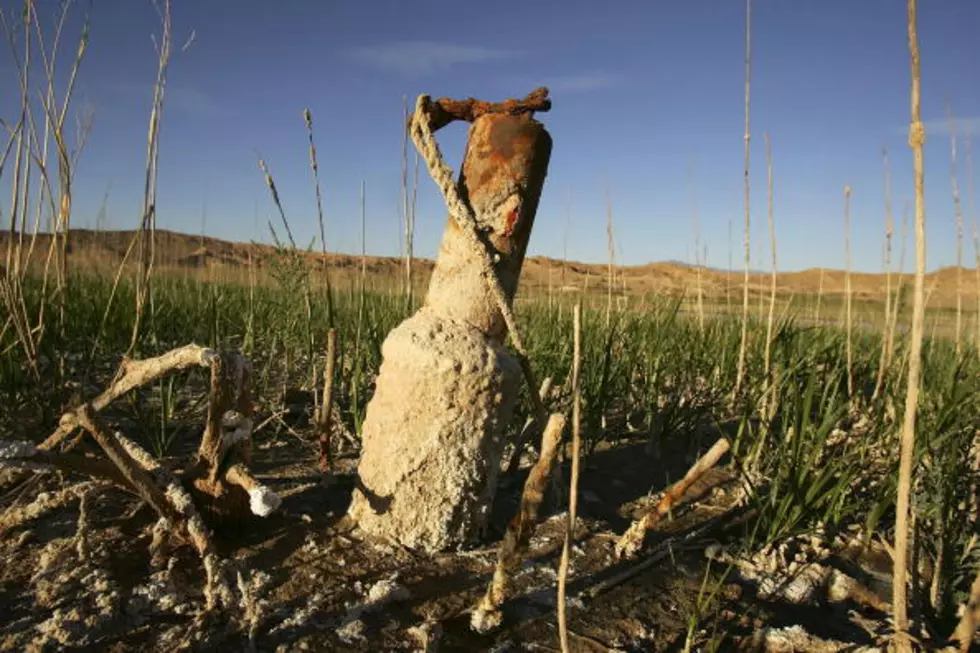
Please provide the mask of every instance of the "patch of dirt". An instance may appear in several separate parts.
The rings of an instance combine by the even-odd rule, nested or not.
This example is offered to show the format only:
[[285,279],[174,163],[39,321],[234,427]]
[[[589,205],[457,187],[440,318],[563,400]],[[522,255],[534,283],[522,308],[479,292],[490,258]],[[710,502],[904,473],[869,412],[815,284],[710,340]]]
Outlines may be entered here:
[[[504,477],[494,504],[490,527],[482,540],[464,552],[424,555],[363,537],[345,515],[354,485],[356,459],[351,453],[337,459],[335,472],[325,479],[316,469],[316,453],[305,431],[256,434],[253,468],[257,476],[284,497],[281,509],[270,517],[222,527],[215,535],[221,554],[237,561],[249,599],[234,620],[200,617],[203,568],[189,546],[177,550],[165,568],[153,568],[149,552],[155,515],[134,497],[109,486],[89,487],[80,533],[80,499],[70,492],[62,505],[0,535],[0,650],[59,650],[65,648],[111,651],[214,649],[272,651],[317,650],[374,651],[400,650],[479,651],[558,650],[555,589],[566,514],[555,509],[560,498],[548,497],[524,563],[514,577],[501,628],[486,636],[471,631],[469,611],[478,603],[493,573],[497,545],[517,507],[528,465]],[[635,516],[654,505],[656,492],[681,476],[707,445],[693,439],[668,443],[657,460],[645,454],[643,441],[600,447],[583,466],[580,490],[580,516],[572,551],[568,590],[572,651],[681,651],[689,630],[697,649],[714,640],[724,650],[773,650],[765,633],[798,625],[817,637],[864,645],[874,645],[873,631],[860,623],[881,623],[882,613],[853,602],[800,604],[760,597],[751,584],[704,557],[705,547],[741,535],[738,483],[717,469],[692,488],[675,514],[650,535],[636,560],[616,561],[613,545]],[[30,505],[42,491],[54,496],[67,485],[55,475],[14,478],[0,478],[0,512]],[[640,564],[644,570],[591,596],[590,592]],[[704,596],[717,586],[716,600],[705,603]],[[567,460],[560,473],[567,479]]]

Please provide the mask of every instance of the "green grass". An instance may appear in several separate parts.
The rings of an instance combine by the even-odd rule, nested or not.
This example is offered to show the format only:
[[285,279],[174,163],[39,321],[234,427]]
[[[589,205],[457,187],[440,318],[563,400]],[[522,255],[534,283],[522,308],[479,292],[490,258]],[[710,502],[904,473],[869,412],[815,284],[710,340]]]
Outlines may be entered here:
[[[766,323],[751,320],[745,396],[733,399],[740,330],[739,320],[725,316],[708,319],[702,332],[695,317],[681,312],[681,297],[649,296],[631,301],[630,310],[613,311],[608,327],[604,306],[584,310],[582,382],[583,419],[586,454],[601,444],[640,436],[653,442],[690,441],[718,428],[732,438],[734,466],[747,471],[757,515],[745,532],[745,546],[754,548],[821,527],[830,533],[856,523],[891,540],[899,428],[905,403],[905,336],[899,333],[893,367],[885,371],[885,389],[874,402],[870,401],[882,342],[877,331],[854,332],[855,398],[847,398],[844,333],[836,327],[807,324],[791,311],[774,327],[773,374],[762,367]],[[311,283],[309,270],[285,253],[271,285],[253,286],[213,283],[191,277],[157,277],[153,287],[153,313],[137,349],[143,358],[189,342],[243,349],[253,364],[253,390],[259,412],[277,410],[284,390],[320,388],[326,335],[331,322],[321,284]],[[980,423],[980,363],[972,346],[959,358],[948,340],[926,341],[914,504],[921,533],[936,533],[920,542],[921,553],[934,558],[943,550],[940,621],[950,622],[980,559],[965,516],[969,489],[977,480],[971,451]],[[6,438],[39,439],[52,430],[64,405],[92,395],[106,381],[128,345],[133,324],[134,285],[124,277],[110,306],[111,278],[79,274],[73,277],[63,341],[54,328],[45,332],[40,345],[41,377],[35,379],[11,329],[0,343],[0,402],[10,409],[0,424]],[[382,358],[381,349],[386,334],[408,314],[401,295],[363,292],[334,288],[334,322],[340,336],[335,393],[339,418],[350,433],[358,434]],[[112,417],[162,456],[199,435],[187,425],[199,422],[206,379],[200,371],[188,371],[140,391],[119,407]],[[563,385],[571,369],[572,297],[520,302],[517,316],[537,375]],[[38,280],[28,277],[24,291],[29,315],[53,314],[53,296],[42,297]],[[526,399],[514,419],[515,429],[528,413]],[[764,391],[774,386],[768,410],[762,411]],[[64,378],[55,362],[66,359]]]

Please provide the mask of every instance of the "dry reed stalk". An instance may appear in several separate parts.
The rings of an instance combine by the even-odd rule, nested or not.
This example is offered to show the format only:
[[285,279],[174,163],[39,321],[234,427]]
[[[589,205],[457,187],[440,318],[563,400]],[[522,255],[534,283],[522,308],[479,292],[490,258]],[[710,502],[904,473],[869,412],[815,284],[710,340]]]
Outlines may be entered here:
[[821,266],[819,269],[817,300],[814,319],[818,324],[820,321],[821,309],[824,290],[824,284],[825,268]]
[[924,319],[924,283],[926,262],[925,239],[925,205],[923,148],[926,136],[920,110],[921,78],[917,31],[917,0],[908,0],[908,39],[911,68],[911,87],[910,98],[911,112],[909,144],[913,151],[914,167],[916,255],[916,266],[912,329],[909,353],[907,390],[900,446],[900,457],[896,508],[894,569],[893,574],[893,616],[895,632],[894,642],[898,651],[911,653],[912,646],[908,633],[909,624],[907,594],[909,547],[909,518],[915,439],[915,430],[918,404]]
[[726,308],[728,313],[731,314],[731,297],[730,293],[731,285],[731,274],[733,267],[732,234],[732,229],[733,225],[731,217],[729,217],[728,224],[728,264],[726,272]]
[[970,221],[973,225],[973,254],[974,258],[973,273],[976,278],[977,310],[974,320],[976,328],[976,333],[974,337],[978,355],[980,352],[980,225],[977,221],[977,207],[973,192],[973,134],[968,131],[966,135],[966,174],[967,192],[970,199]]
[[965,154],[966,160],[969,204],[972,226],[972,238],[975,255],[975,288],[977,303],[975,318],[975,345],[980,355],[980,224],[977,216],[974,191],[972,147],[972,133],[968,132],[966,138]]
[[673,484],[665,493],[654,509],[645,514],[642,518],[635,521],[617,542],[615,549],[617,558],[632,558],[642,545],[646,534],[653,527],[674,508],[692,486],[709,470],[714,467],[730,448],[730,442],[725,438],[719,438],[708,451],[695,462],[682,479]]
[[542,433],[541,454],[529,474],[523,489],[519,510],[509,523],[499,550],[493,577],[482,599],[471,615],[471,627],[478,632],[486,633],[499,626],[502,618],[500,609],[506,599],[507,585],[511,576],[520,565],[528,544],[557,456],[558,449],[565,423],[564,415],[555,413],[551,415]]
[[322,472],[329,471],[331,464],[330,449],[331,419],[337,348],[337,328],[330,328],[327,335],[326,357],[322,398],[316,420],[317,424],[319,448],[319,464]]
[[699,328],[703,333],[705,324],[705,317],[703,297],[702,276],[702,261],[700,257],[701,249],[700,239],[699,218],[696,183],[692,172],[692,225],[694,234],[695,248],[696,290],[696,303],[698,314]]
[[891,317],[891,265],[892,241],[894,229],[892,205],[891,178],[887,148],[882,148],[884,175],[885,227],[885,241],[884,262],[886,281],[884,334],[875,386],[872,396],[872,403],[877,399],[883,387],[885,371],[889,365],[892,351],[892,340],[893,334],[889,328]]
[[[15,34],[4,13],[0,11],[0,24],[8,42],[20,86],[19,120],[13,129],[4,124],[10,138],[0,163],[0,168],[14,146],[15,155],[7,261],[0,287],[3,303],[12,319],[18,341],[25,353],[28,364],[37,381],[41,381],[37,363],[37,352],[45,331],[45,302],[38,309],[37,326],[32,327],[23,291],[23,285],[40,228],[40,216],[46,200],[52,217],[51,236],[43,270],[41,295],[47,295],[51,263],[55,265],[55,296],[58,308],[58,332],[64,340],[66,318],[68,233],[71,210],[71,171],[78,157],[69,154],[64,138],[64,124],[88,41],[89,14],[84,17],[81,36],[62,102],[58,102],[54,94],[55,66],[62,32],[71,3],[62,3],[49,58],[34,1],[26,1],[21,16],[23,24],[23,60],[17,54]],[[34,43],[36,39],[46,86],[46,93],[38,93],[43,111],[43,139],[39,137],[33,109],[29,99]],[[37,210],[34,229],[26,259],[24,249],[31,184],[32,160],[40,172],[41,185],[37,193]],[[58,149],[58,200],[56,205],[47,163],[48,147],[53,132]],[[80,130],[75,143],[76,154],[83,148],[88,128]],[[64,375],[65,367],[64,351],[59,349],[59,372]],[[42,153],[37,154],[39,142]]]
[[614,244],[613,221],[612,206],[610,194],[607,186],[606,192],[607,236],[608,274],[607,283],[607,299],[606,322],[606,329],[610,328],[613,302],[612,298],[614,282]]
[[955,343],[957,357],[962,352],[962,263],[963,219],[957,175],[956,130],[956,122],[949,104],[947,104],[947,115],[949,123],[951,156],[950,173],[956,228],[956,302]]
[[323,275],[326,293],[326,302],[328,322],[328,326],[332,328],[335,324],[334,320],[333,297],[329,271],[325,233],[325,223],[322,205],[322,198],[321,185],[318,174],[318,161],[314,138],[311,112],[308,108],[304,110],[304,119],[307,130],[309,145],[310,166],[313,172],[321,246],[321,252],[323,259]]
[[[259,157],[258,163],[273,202],[277,209],[282,223],[286,231],[289,242],[294,251],[296,248],[296,243],[292,233],[290,225],[283,208],[278,190],[274,180],[264,159]],[[272,235],[277,245],[281,245],[274,228],[270,221],[268,225]]]
[[777,245],[774,218],[773,193],[774,189],[770,134],[766,131],[765,139],[767,163],[768,193],[768,216],[772,263],[770,297],[764,358],[764,365],[765,375],[769,375],[770,369],[772,337],[777,288]]
[[892,304],[892,310],[891,323],[889,327],[889,333],[890,359],[894,352],[894,337],[897,327],[898,315],[900,307],[900,300],[905,278],[904,270],[906,255],[906,249],[908,237],[908,221],[910,210],[910,206],[908,201],[906,201],[903,211],[901,230],[901,244],[899,256],[898,275],[894,298]]
[[970,594],[963,608],[963,612],[954,632],[950,639],[958,643],[959,652],[966,653],[970,650],[974,635],[980,623],[980,572],[978,572],[971,586]]
[[742,326],[736,378],[734,387],[733,396],[737,395],[741,389],[745,373],[748,333],[750,249],[750,102],[751,76],[751,0],[746,0],[745,53],[745,119],[744,142],[744,193],[745,197],[744,216],[744,266]]
[[853,399],[853,356],[852,333],[852,300],[851,277],[851,255],[850,232],[850,201],[852,190],[850,186],[845,186],[844,193],[845,202],[844,219],[845,243],[845,301],[846,343],[847,389],[849,399]]
[[138,232],[138,245],[140,272],[137,277],[134,321],[130,344],[126,354],[131,354],[136,348],[143,323],[145,307],[149,303],[151,322],[153,313],[152,288],[152,277],[155,255],[156,233],[156,194],[159,153],[159,133],[172,41],[170,0],[163,0],[162,7],[159,11],[162,25],[162,36],[157,49],[158,59],[157,77],[154,86],[148,130],[146,164],[141,222]]
[[573,405],[572,410],[572,455],[568,513],[566,523],[566,529],[561,558],[559,564],[557,598],[557,614],[561,646],[563,653],[569,652],[568,639],[566,588],[571,546],[577,517],[578,487],[580,468],[581,426],[581,408],[580,387],[581,365],[581,304],[577,303],[573,309],[573,359],[572,382]]

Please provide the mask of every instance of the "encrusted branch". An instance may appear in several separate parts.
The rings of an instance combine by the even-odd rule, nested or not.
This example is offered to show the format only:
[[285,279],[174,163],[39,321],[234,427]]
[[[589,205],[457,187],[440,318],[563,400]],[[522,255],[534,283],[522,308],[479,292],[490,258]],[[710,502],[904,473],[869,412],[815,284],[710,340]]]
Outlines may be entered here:
[[141,360],[124,359],[121,364],[109,388],[97,397],[86,404],[63,415],[58,428],[38,447],[43,450],[53,450],[68,438],[75,429],[81,426],[78,413],[86,406],[94,412],[99,412],[111,403],[136,388],[149,383],[171,372],[195,366],[209,366],[216,355],[214,350],[191,344],[173,350],[157,357]]
[[705,455],[698,459],[683,478],[671,486],[666,492],[655,508],[633,523],[617,543],[615,549],[617,557],[632,557],[639,549],[643,542],[646,533],[658,523],[682,498],[694,483],[710,469],[715,466],[731,446],[726,438],[720,438]]
[[84,405],[73,414],[77,423],[93,437],[126,480],[129,486],[161,516],[167,518],[174,518],[178,515],[167,501],[161,489],[155,485],[152,479],[145,469],[139,465],[120,443],[116,436],[108,431],[89,405]]
[[0,441],[0,465],[38,471],[59,470],[63,472],[80,474],[109,481],[135,494],[136,491],[115,465],[103,459],[87,455],[67,453],[61,454],[37,449],[33,443],[25,442]]
[[500,609],[506,597],[507,584],[514,571],[518,568],[537,520],[538,513],[557,455],[558,447],[566,421],[563,415],[557,413],[551,415],[542,434],[541,453],[525,483],[517,515],[510,521],[499,550],[497,562],[492,580],[483,598],[472,614],[470,627],[479,632],[487,632],[499,626],[502,619]]

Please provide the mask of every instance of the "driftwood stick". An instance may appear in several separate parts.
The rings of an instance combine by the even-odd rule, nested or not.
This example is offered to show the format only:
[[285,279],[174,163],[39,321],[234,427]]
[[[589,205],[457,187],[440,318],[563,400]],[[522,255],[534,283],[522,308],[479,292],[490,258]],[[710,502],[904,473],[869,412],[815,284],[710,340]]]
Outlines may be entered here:
[[229,483],[245,490],[249,494],[251,512],[258,516],[264,517],[274,512],[281,504],[281,498],[272,490],[258,481],[243,464],[234,464],[225,473],[225,480]]
[[484,596],[472,614],[471,627],[478,632],[487,633],[500,625],[502,617],[500,609],[506,597],[507,584],[512,574],[519,566],[537,519],[537,515],[544,496],[549,476],[556,460],[558,447],[566,420],[564,416],[556,413],[550,416],[542,436],[541,454],[531,471],[525,483],[517,515],[510,521],[498,553],[498,558],[493,577]]
[[[124,489],[136,494],[136,490],[128,481],[116,466],[102,458],[72,453],[61,454],[37,449],[31,444],[30,448],[19,455],[6,456],[0,451],[0,466],[18,467],[42,471],[53,469],[68,473],[80,474],[97,479],[108,481]],[[4,443],[0,443],[0,449],[2,451]]]
[[632,557],[642,545],[646,533],[658,523],[682,498],[692,485],[710,469],[715,466],[722,457],[730,448],[730,444],[726,438],[720,438],[707,453],[697,460],[684,477],[669,488],[653,510],[647,513],[641,518],[635,521],[617,543],[615,549],[617,557]]
[[208,465],[210,478],[214,480],[219,474],[222,463],[229,454],[229,448],[233,448],[246,462],[250,459],[251,437],[245,437],[240,442],[230,443],[225,437],[226,425],[231,426],[231,422],[250,419],[251,413],[251,404],[248,388],[248,382],[250,370],[248,362],[239,352],[224,352],[219,356],[215,357],[211,364],[211,377],[206,427],[198,452],[199,459]]
[[320,410],[316,417],[319,447],[319,464],[322,472],[328,472],[332,464],[331,455],[331,426],[332,408],[337,346],[337,332],[335,328],[331,328],[327,335],[327,342],[323,392]]
[[115,465],[130,487],[161,516],[170,519],[178,516],[167,500],[160,488],[156,486],[149,474],[139,465],[120,443],[116,436],[108,431],[88,404],[75,412],[74,418],[80,426],[92,436]]
[[205,571],[205,585],[204,590],[206,609],[209,611],[221,605],[231,607],[235,605],[235,597],[232,588],[233,564],[220,558],[214,547],[209,530],[195,506],[189,493],[173,473],[162,465],[140,446],[120,434],[116,434],[116,439],[120,445],[140,467],[155,478],[160,485],[164,486],[164,493],[169,504],[177,514],[176,520],[168,520],[164,530],[175,531],[178,535],[186,536],[202,560]]
[[64,413],[58,427],[38,448],[51,451],[67,439],[75,429],[81,426],[79,419],[80,413],[86,406],[93,412],[99,412],[111,403],[136,388],[151,382],[174,371],[196,366],[209,366],[216,355],[214,350],[191,344],[173,350],[157,357],[141,360],[123,359],[111,385],[104,392],[83,406]]

